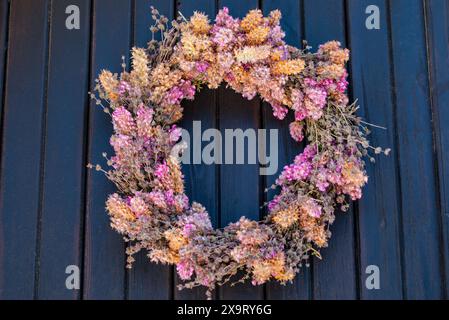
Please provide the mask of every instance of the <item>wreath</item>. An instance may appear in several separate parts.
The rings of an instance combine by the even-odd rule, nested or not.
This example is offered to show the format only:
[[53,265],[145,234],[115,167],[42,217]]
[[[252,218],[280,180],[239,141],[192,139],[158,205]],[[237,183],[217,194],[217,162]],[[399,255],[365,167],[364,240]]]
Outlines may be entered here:
[[[368,180],[363,159],[366,155],[373,161],[372,153],[388,153],[389,149],[373,148],[367,140],[368,124],[356,116],[357,105],[348,103],[346,63],[350,53],[335,40],[321,45],[316,53],[311,53],[308,45],[301,49],[286,45],[280,24],[281,14],[277,9],[265,17],[260,10],[252,10],[242,19],[233,18],[226,7],[220,10],[212,25],[206,15],[196,11],[188,21],[183,15],[171,22],[152,7],[153,25],[150,29],[153,36],[146,49],[133,48],[131,52],[131,70],[127,72],[124,57],[120,75],[103,70],[97,80],[92,98],[112,117],[114,132],[109,140],[115,155],[106,158],[109,169],[105,170],[99,165],[89,166],[103,172],[119,189],[106,200],[106,208],[110,216],[112,228],[122,234],[127,242],[128,268],[134,260],[132,255],[144,248],[153,263],[175,264],[180,278],[185,281],[179,288],[206,286],[209,298],[214,288],[227,282],[236,275],[242,275],[238,281],[250,279],[255,286],[274,279],[284,284],[294,278],[300,268],[312,256],[320,257],[319,249],[327,246],[331,233],[328,228],[334,221],[336,208],[346,211],[349,207],[349,199],[356,200],[362,197],[362,188]],[[269,214],[261,221],[253,221],[244,217],[222,229],[213,229],[207,210],[199,203],[190,203],[185,193],[179,157],[181,129],[175,124],[183,117],[181,102],[185,99],[193,100],[195,94],[203,85],[216,90],[222,82],[249,100],[258,95],[272,107],[274,116],[282,120],[291,109],[295,120],[288,125],[292,138],[299,142],[306,138],[309,144],[282,172],[272,187],[281,191],[267,204]]]

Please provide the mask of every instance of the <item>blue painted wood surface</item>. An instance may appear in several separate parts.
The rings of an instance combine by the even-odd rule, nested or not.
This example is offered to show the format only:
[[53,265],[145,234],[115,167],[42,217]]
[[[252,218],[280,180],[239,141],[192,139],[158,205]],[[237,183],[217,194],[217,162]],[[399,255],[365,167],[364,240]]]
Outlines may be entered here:
[[[384,126],[388,130],[374,129],[371,138],[373,143],[392,148],[390,157],[377,156],[375,164],[368,164],[369,181],[363,199],[353,204],[349,213],[338,214],[329,248],[322,250],[323,260],[313,259],[292,284],[283,286],[273,283],[257,287],[248,284],[222,287],[213,298],[220,299],[434,299],[448,298],[449,260],[449,131],[447,124],[449,119],[449,0],[249,0],[70,0],[0,0],[0,128],[1,132],[0,185],[0,299],[204,299],[204,289],[177,291],[176,286],[180,282],[173,267],[150,264],[144,252],[137,255],[133,270],[125,270],[125,243],[110,227],[104,205],[105,197],[115,189],[101,174],[86,170],[86,162],[103,163],[102,152],[111,152],[108,141],[112,129],[107,116],[86,97],[101,69],[120,71],[121,55],[129,62],[129,49],[133,46],[145,46],[150,37],[150,4],[171,18],[180,10],[187,17],[197,10],[212,16],[223,6],[229,6],[232,15],[242,17],[249,9],[260,8],[266,13],[277,8],[283,11],[282,23],[288,44],[299,46],[305,38],[314,49],[324,41],[336,39],[352,50],[349,68],[351,100],[358,99],[360,114],[369,122]],[[263,193],[264,189],[273,183],[276,176],[260,177],[258,165],[216,165],[192,164],[183,166],[189,198],[206,205],[215,227],[221,227],[244,216],[256,219],[267,213],[258,207],[274,196],[273,192]],[[181,125],[191,131],[194,121],[201,121],[202,129],[266,128],[279,130],[279,171],[305,146],[293,142],[288,133],[287,122],[274,119],[268,106],[257,99],[248,101],[223,86],[216,90],[202,90],[193,102],[186,103]],[[81,270],[81,289],[72,291],[65,288],[65,267],[76,264]],[[78,5],[81,13],[80,30],[65,29],[66,7],[70,4]],[[374,264],[380,268],[380,290],[370,290],[365,286],[366,268]],[[365,26],[367,5],[376,5],[380,10],[380,30],[368,30]]]
[[[114,186],[101,175],[89,170],[87,174],[86,192],[84,256],[84,266],[83,297],[87,299],[126,299],[127,280],[125,266],[125,245],[119,235],[109,233],[109,217],[98,213],[104,211],[104,198],[114,190]],[[108,69],[114,72],[120,72],[121,56],[129,57],[129,50],[131,43],[131,14],[132,10],[131,1],[113,0],[95,0],[92,5],[91,63],[90,86],[94,87],[94,80],[102,69]],[[111,153],[111,149],[107,140],[101,138],[111,134],[112,130],[108,118],[95,103],[91,103],[87,126],[88,130],[86,157],[89,163],[104,163],[102,152]]]
[[[368,299],[398,299],[402,298],[400,215],[398,175],[397,155],[396,151],[394,114],[395,110],[394,93],[392,89],[392,75],[390,71],[392,62],[391,51],[388,33],[369,30],[365,29],[365,15],[360,15],[368,5],[376,4],[382,12],[387,12],[388,8],[386,1],[365,1],[353,0],[348,2],[349,43],[353,52],[350,63],[351,77],[351,85],[353,98],[357,98],[361,107],[360,113],[368,123],[382,124],[388,130],[374,130],[371,140],[374,145],[393,146],[392,154],[388,161],[381,156],[376,157],[377,164],[367,166],[369,182],[365,189],[364,197],[358,202],[357,225],[360,250],[358,255],[360,271],[358,278],[361,284],[360,289],[361,298]],[[384,272],[380,285],[382,290],[368,290],[363,282],[366,277],[365,272],[368,265],[381,264]],[[381,18],[380,24],[387,27],[389,23],[388,16],[384,14]],[[370,85],[374,81],[375,85]]]

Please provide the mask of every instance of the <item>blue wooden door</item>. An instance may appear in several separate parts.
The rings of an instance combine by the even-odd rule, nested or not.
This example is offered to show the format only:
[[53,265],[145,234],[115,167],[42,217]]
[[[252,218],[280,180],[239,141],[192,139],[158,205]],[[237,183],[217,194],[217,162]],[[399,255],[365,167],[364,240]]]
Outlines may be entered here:
[[[313,260],[291,284],[284,286],[272,283],[256,287],[246,284],[221,287],[214,296],[218,299],[434,299],[448,298],[449,254],[449,128],[446,124],[449,118],[449,1],[443,0],[127,0],[0,0],[0,108],[1,114],[0,227],[0,299],[204,299],[204,290],[180,291],[176,289],[179,280],[172,267],[151,264],[142,252],[138,257],[132,270],[125,269],[125,243],[110,227],[104,205],[105,197],[115,189],[102,175],[86,170],[86,163],[102,162],[101,153],[110,151],[108,139],[112,131],[110,122],[87,97],[101,68],[119,72],[121,55],[128,61],[131,46],[145,46],[150,36],[150,4],[172,19],[180,11],[187,17],[197,10],[214,16],[220,7],[228,6],[233,16],[243,17],[249,9],[260,8],[266,13],[278,8],[284,13],[282,22],[288,44],[299,46],[305,38],[312,47],[336,38],[352,51],[350,65],[350,96],[360,104],[360,113],[368,122],[385,126],[388,130],[374,130],[371,139],[375,145],[389,146],[392,154],[368,165],[369,180],[363,199],[351,205],[350,212],[338,214],[329,248],[322,250],[323,260]],[[217,165],[195,164],[183,166],[188,197],[207,206],[215,227],[222,227],[244,215],[254,220],[266,213],[260,206],[274,195],[263,190],[272,184],[277,175],[259,176],[259,165]],[[279,133],[279,170],[302,149],[289,138],[287,122],[274,119],[266,105],[256,98],[249,102],[229,89],[221,87],[217,90],[202,90],[193,102],[186,102],[182,127],[192,130],[193,121],[201,121],[202,129],[277,129]],[[81,269],[81,289],[72,291],[66,288],[66,267],[73,265]],[[80,29],[69,30],[65,27],[66,9],[71,4],[80,8]],[[380,274],[380,289],[370,290],[366,283],[368,266],[378,266]],[[371,4],[379,8],[379,29],[368,29],[365,23],[371,12],[367,9]]]

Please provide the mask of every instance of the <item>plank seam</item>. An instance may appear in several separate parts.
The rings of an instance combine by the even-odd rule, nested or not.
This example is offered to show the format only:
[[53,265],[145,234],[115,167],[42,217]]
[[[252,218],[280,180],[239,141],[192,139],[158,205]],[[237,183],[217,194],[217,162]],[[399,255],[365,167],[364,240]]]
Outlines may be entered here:
[[[130,20],[129,33],[129,37],[128,52],[135,46],[135,25],[134,27],[135,20],[136,8],[136,4],[135,0],[129,0],[130,10]],[[129,268],[125,268],[124,277],[123,282],[124,280],[124,300],[129,300],[129,286],[130,282],[129,278],[131,277],[131,271]],[[129,242],[124,242],[124,251],[132,245]],[[130,71],[131,69],[132,61],[130,56],[128,63]],[[127,266],[127,253],[124,256],[124,265]]]
[[[360,234],[359,205],[358,201],[353,201],[352,211],[353,219],[353,226],[354,240],[353,247],[354,253],[355,275],[356,299],[360,301],[361,295],[361,258],[360,260],[361,249],[360,242],[361,244]],[[350,33],[351,23],[349,17],[349,2],[345,0],[343,2],[343,17],[345,29],[345,39],[347,47],[351,50],[352,46]],[[352,74],[352,61],[347,65],[348,71],[348,81],[351,85],[348,89],[348,94],[351,101],[355,101],[355,97],[353,88],[354,84]]]
[[[4,68],[2,76],[2,84],[0,118],[0,132],[1,136],[0,141],[0,181],[1,181],[3,170],[3,150],[4,128],[4,124],[6,100],[6,84],[8,71],[9,49],[10,27],[10,23],[11,3],[12,2],[8,1],[8,5],[6,7],[6,11],[5,17],[6,15],[5,29],[6,27],[5,33],[4,46],[5,50],[5,54],[3,64],[4,62]],[[0,193],[0,205],[2,202],[3,193]]]
[[44,90],[42,100],[41,102],[43,105],[41,117],[41,135],[40,158],[40,168],[38,198],[38,206],[36,239],[35,248],[35,264],[34,295],[34,299],[38,299],[40,280],[40,254],[41,248],[42,226],[44,195],[45,165],[45,150],[47,127],[48,85],[48,81],[50,69],[51,50],[52,44],[51,38],[52,16],[53,0],[49,0],[47,3],[47,8],[46,35],[44,39],[46,43],[45,48],[44,82]]
[[[88,260],[86,256],[88,253],[86,249],[86,237],[87,223],[90,213],[88,209],[89,203],[89,196],[91,188],[89,184],[92,174],[91,170],[86,170],[85,189],[85,193],[84,197],[85,201],[84,208],[85,212],[84,217],[84,233],[83,240],[84,238],[83,249],[83,277],[82,296],[82,300],[86,299],[86,271],[87,267],[86,264]],[[91,7],[91,19],[90,44],[89,48],[90,52],[90,57],[89,55],[90,63],[89,86],[92,90],[94,82],[94,73],[93,69],[94,61],[94,54],[96,46],[95,40],[96,26],[94,22],[95,21],[96,7],[96,0],[92,0]],[[89,160],[91,155],[91,151],[90,148],[93,132],[92,133],[93,128],[91,125],[92,118],[90,113],[94,111],[90,102],[88,106],[86,118],[86,128],[85,149],[86,165]]]
[[444,299],[447,299],[447,277],[446,272],[447,256],[444,247],[444,223],[443,219],[444,211],[442,205],[440,177],[440,153],[442,149],[441,140],[439,136],[440,130],[440,123],[437,110],[435,104],[435,94],[433,84],[436,81],[433,73],[433,56],[431,53],[429,27],[429,10],[430,10],[428,1],[422,0],[422,5],[424,21],[426,52],[429,89],[428,92],[432,119],[431,124],[432,129],[433,151],[432,159],[433,157],[434,172],[436,177],[435,182],[436,194],[435,192],[437,210],[440,214],[438,215],[439,233],[439,239],[440,253],[443,259],[440,259],[440,263],[442,286],[442,295]]
[[[82,188],[80,206],[80,228],[79,257],[79,263],[82,267],[80,271],[81,275],[80,280],[80,289],[78,299],[83,300],[84,299],[85,273],[84,262],[85,264],[85,240],[87,205],[87,187],[88,175],[86,167],[88,160],[89,135],[88,135],[90,116],[90,95],[86,95],[86,106],[83,124],[83,132],[84,136],[83,143],[83,163],[81,164],[84,168],[82,176]],[[89,60],[87,78],[87,92],[90,92],[92,74],[93,70],[92,70],[93,24],[93,0],[89,0],[89,41],[88,54]]]
[[390,74],[391,88],[393,111],[393,122],[394,150],[396,151],[395,166],[399,170],[396,170],[397,192],[396,198],[398,199],[398,208],[399,212],[398,216],[399,230],[400,258],[402,293],[402,298],[407,299],[407,288],[405,268],[404,237],[404,228],[402,192],[402,179],[400,169],[400,154],[399,145],[398,122],[398,115],[397,96],[395,88],[396,84],[396,79],[394,69],[394,60],[392,32],[393,25],[392,22],[391,5],[390,1],[386,0],[387,16],[388,43],[389,47],[388,46],[390,64],[389,69]]

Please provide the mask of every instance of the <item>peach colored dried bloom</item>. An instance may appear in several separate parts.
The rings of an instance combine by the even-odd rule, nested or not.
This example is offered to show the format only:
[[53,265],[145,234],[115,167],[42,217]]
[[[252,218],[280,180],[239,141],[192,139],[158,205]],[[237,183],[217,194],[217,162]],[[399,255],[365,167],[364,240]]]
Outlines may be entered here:
[[184,246],[188,243],[187,239],[182,235],[182,230],[174,229],[169,229],[171,230],[167,230],[164,234],[165,238],[168,240],[170,249],[177,253]]
[[345,49],[344,50],[340,49],[339,50],[333,51],[330,52],[330,58],[333,63],[344,66],[345,64],[349,59],[349,50]]
[[189,32],[186,32],[183,36],[181,40],[182,49],[183,51],[183,55],[189,60],[198,60],[201,58],[201,54],[208,51],[212,45],[211,41],[208,36],[199,34],[200,35]]
[[99,80],[102,87],[110,100],[114,100],[118,97],[116,93],[119,82],[117,79],[117,76],[106,70],[102,70],[99,76]]
[[146,53],[144,49],[133,47],[131,53],[132,57],[131,60],[132,62],[131,81],[134,85],[139,85],[146,88],[149,84],[149,76],[150,70],[148,66],[149,62]]
[[320,52],[324,53],[328,53],[333,51],[340,50],[341,46],[341,43],[338,41],[333,40],[335,41],[329,41],[324,44],[320,45],[319,50]]
[[117,217],[123,218],[127,220],[134,221],[135,217],[131,210],[121,199],[117,194],[112,194],[108,199],[106,204],[107,206],[108,211],[113,215]]
[[170,264],[174,264],[178,263],[179,259],[179,254],[175,253],[170,250],[162,249],[153,249],[149,254],[150,260],[157,263]]
[[269,21],[271,25],[278,25],[282,17],[282,14],[280,10],[274,10],[270,12],[269,17]]
[[264,19],[262,13],[259,9],[255,9],[250,11],[249,12],[243,19],[240,24],[241,28],[247,33],[254,29],[262,24]]
[[282,210],[281,210],[274,214],[273,218],[272,218],[275,223],[281,227],[281,228],[286,229],[290,227],[299,220],[299,211],[297,206],[291,206],[286,209]]
[[317,73],[320,77],[338,79],[342,77],[346,72],[346,70],[344,66],[333,64],[331,65],[319,66],[317,69]]
[[240,63],[252,63],[257,62],[261,60],[267,59],[270,55],[270,48],[272,48],[268,45],[264,45],[260,46],[247,46],[240,49],[235,53],[236,60]]
[[211,27],[209,23],[209,20],[207,16],[203,13],[195,11],[193,15],[190,19],[190,23],[189,26],[195,34],[204,34],[208,33]]
[[272,276],[278,279],[283,279],[287,278],[285,272],[285,260],[283,254],[278,254],[277,256],[271,259],[265,260],[259,260],[252,264],[253,282],[255,284],[262,284],[268,281]]
[[304,61],[300,59],[295,59],[293,60],[285,60],[279,61],[275,63],[272,69],[273,74],[278,75],[292,75],[301,73],[304,69],[305,65]]
[[247,35],[247,40],[248,44],[253,45],[258,45],[264,43],[267,39],[270,29],[266,27],[259,26],[251,30]]
[[286,270],[285,268],[280,272],[279,272],[274,275],[275,279],[281,282],[281,283],[285,283],[291,281],[295,278],[295,273],[293,270],[289,269]]
[[130,208],[134,214],[138,217],[144,215],[148,215],[151,213],[147,204],[145,200],[142,198],[138,196],[134,196],[130,201]]

